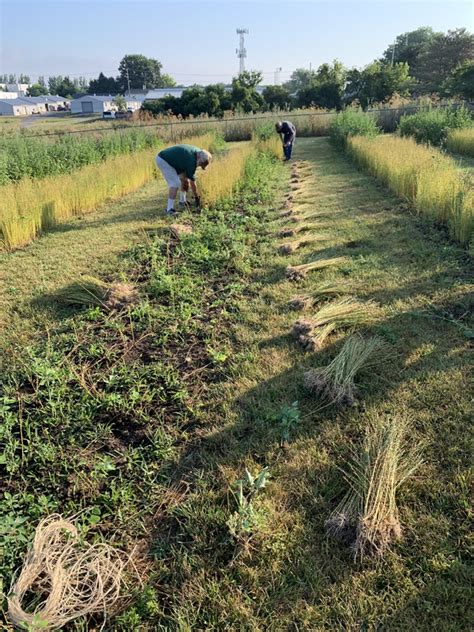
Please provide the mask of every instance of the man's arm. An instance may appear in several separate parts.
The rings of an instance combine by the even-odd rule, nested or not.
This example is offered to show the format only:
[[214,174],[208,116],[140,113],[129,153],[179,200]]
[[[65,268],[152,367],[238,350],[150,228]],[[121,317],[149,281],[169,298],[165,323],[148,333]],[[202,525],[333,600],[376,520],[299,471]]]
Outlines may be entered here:
[[197,187],[196,182],[197,181],[192,180],[188,181],[190,182],[191,187],[196,203],[196,205],[200,206],[200,198]]

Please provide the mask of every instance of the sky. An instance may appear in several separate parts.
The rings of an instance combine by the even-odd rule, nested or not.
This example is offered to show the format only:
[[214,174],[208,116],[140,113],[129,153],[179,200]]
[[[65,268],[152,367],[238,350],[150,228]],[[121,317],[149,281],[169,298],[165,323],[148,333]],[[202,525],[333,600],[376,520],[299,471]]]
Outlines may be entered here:
[[276,69],[281,67],[280,82],[287,80],[295,67],[316,68],[322,63],[338,59],[349,67],[365,65],[380,56],[397,35],[425,25],[439,31],[462,27],[474,32],[474,2],[454,0],[404,0],[341,1],[297,0],[222,0],[189,2],[184,0],[0,0],[0,73],[26,73],[34,80],[40,75],[82,75],[89,79],[96,77],[100,71],[115,77],[120,59],[126,54],[139,53],[159,60],[163,65],[163,71],[172,75],[179,84],[227,82],[238,72],[236,27],[248,28],[246,68],[263,71],[263,83],[274,83]]

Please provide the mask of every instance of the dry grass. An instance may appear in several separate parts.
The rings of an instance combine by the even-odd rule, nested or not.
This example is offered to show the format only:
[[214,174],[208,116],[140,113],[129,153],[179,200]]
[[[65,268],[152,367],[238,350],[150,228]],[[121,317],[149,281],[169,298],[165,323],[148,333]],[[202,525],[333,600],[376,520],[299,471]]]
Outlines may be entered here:
[[[123,553],[106,544],[99,543],[91,545],[82,540],[75,525],[55,513],[41,521],[37,527],[32,547],[28,553],[18,578],[13,583],[8,600],[8,616],[16,627],[33,631],[42,629],[53,630],[61,629],[69,622],[79,617],[95,614],[106,616],[111,613],[120,596],[121,583],[127,560]],[[35,605],[31,611],[27,604],[31,603],[33,596]]]
[[352,406],[355,402],[355,388],[354,379],[361,368],[368,366],[376,353],[378,360],[384,347],[383,341],[375,337],[364,339],[361,335],[355,334],[347,338],[339,354],[325,367],[310,369],[304,373],[304,383],[306,388],[326,402],[339,405]]
[[448,224],[453,237],[464,245],[470,243],[474,226],[474,195],[468,182],[463,179],[453,160],[435,148],[417,144],[412,138],[405,138],[381,136],[370,138],[360,137],[348,138],[347,151],[357,164],[380,180],[398,195],[408,200],[420,214],[425,214],[437,221]]
[[55,295],[56,299],[60,302],[68,304],[77,305],[97,306],[109,311],[115,310],[116,311],[129,307],[137,303],[139,299],[138,291],[129,284],[119,282],[111,283],[107,283],[94,277],[89,276],[85,276],[80,279],[59,290]]
[[231,151],[223,157],[215,159],[212,163],[209,168],[199,174],[199,178],[198,185],[202,201],[206,205],[213,205],[217,200],[231,195],[243,174],[247,159],[254,150],[254,146],[250,144],[243,144],[245,145]]
[[193,230],[191,226],[187,224],[180,224],[176,223],[170,225],[169,229],[172,237],[178,240],[183,236],[188,235],[193,233]]
[[360,448],[353,448],[350,466],[344,473],[349,490],[345,497],[327,521],[326,526],[329,533],[342,539],[352,547],[355,557],[361,558],[367,555],[382,555],[393,541],[401,538],[401,529],[396,499],[398,489],[415,472],[422,462],[420,446],[409,440],[408,434],[410,430],[407,418],[399,414],[390,418],[380,419],[374,416],[369,419],[364,442]]
[[454,129],[449,131],[447,139],[447,149],[451,152],[473,157],[474,157],[474,127],[461,129]]
[[372,303],[362,303],[350,298],[346,298],[334,301],[322,307],[316,314],[314,318],[302,321],[298,321],[293,327],[293,334],[304,348],[308,350],[316,350],[320,348],[328,336],[337,329],[353,326],[369,324],[375,319],[378,314],[378,307]]
[[342,265],[348,263],[348,258],[344,257],[332,257],[334,258],[318,259],[310,263],[293,266],[288,266],[286,269],[286,275],[292,281],[304,279],[310,271],[318,270],[326,268],[330,266]]

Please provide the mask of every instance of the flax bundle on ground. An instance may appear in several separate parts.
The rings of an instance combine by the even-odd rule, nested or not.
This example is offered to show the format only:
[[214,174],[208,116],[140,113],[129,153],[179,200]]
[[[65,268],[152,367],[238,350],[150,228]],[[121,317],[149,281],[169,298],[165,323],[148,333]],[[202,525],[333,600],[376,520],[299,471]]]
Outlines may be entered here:
[[[8,599],[8,615],[13,624],[21,629],[35,630],[57,630],[78,617],[94,614],[101,614],[105,618],[112,610],[119,598],[122,579],[127,560],[125,554],[104,543],[90,545],[82,541],[74,524],[64,519],[60,515],[54,514],[39,522],[32,546],[27,555],[20,573],[12,585]],[[39,599],[32,611],[28,611],[25,601],[33,596]]]

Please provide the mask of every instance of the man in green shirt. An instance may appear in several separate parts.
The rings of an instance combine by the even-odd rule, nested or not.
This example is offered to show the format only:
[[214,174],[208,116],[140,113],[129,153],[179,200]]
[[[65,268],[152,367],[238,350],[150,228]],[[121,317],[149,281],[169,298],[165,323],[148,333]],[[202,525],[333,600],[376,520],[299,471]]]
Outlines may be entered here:
[[184,144],[179,144],[160,151],[156,158],[156,163],[163,175],[169,187],[169,193],[166,214],[175,214],[174,205],[178,189],[180,189],[180,206],[184,206],[186,202],[186,193],[190,184],[194,195],[196,205],[200,206],[200,199],[197,188],[195,178],[195,173],[198,166],[204,169],[209,165],[212,159],[212,155],[207,151],[192,145]]

